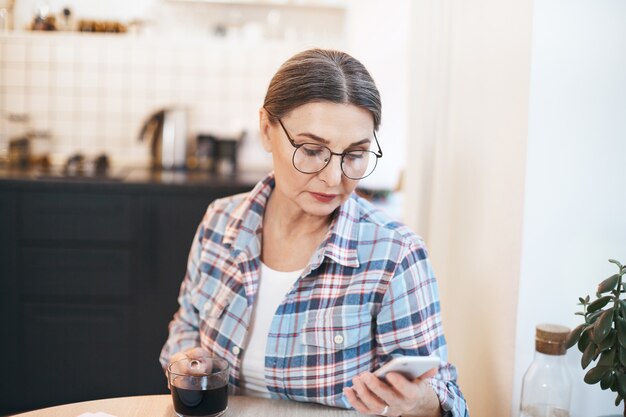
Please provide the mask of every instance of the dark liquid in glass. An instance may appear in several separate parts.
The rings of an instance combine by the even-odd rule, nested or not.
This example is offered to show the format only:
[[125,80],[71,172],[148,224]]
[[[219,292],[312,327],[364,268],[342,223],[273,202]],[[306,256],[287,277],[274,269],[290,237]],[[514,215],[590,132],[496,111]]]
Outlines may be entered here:
[[174,386],[171,387],[173,402],[175,411],[179,414],[187,416],[207,416],[217,414],[225,410],[227,406],[227,385],[219,387],[202,390],[197,390],[185,389]]

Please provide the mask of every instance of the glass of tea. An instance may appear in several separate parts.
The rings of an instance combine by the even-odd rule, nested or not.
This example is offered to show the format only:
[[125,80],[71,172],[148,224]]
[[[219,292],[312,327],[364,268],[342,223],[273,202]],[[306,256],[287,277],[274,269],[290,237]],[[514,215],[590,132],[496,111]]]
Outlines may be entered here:
[[228,362],[224,359],[212,357],[198,357],[181,359],[168,365],[168,378],[173,401],[174,410],[179,417],[215,417],[220,416],[226,411],[228,403],[227,386],[228,386],[229,370]]

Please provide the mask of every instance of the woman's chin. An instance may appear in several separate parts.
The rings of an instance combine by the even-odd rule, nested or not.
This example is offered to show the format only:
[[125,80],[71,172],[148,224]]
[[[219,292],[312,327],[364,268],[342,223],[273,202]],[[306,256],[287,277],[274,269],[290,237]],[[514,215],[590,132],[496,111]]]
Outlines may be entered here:
[[323,203],[316,201],[309,203],[305,206],[302,206],[305,212],[311,215],[316,216],[324,217],[325,216],[330,216],[340,205],[342,203],[336,200],[328,203]]

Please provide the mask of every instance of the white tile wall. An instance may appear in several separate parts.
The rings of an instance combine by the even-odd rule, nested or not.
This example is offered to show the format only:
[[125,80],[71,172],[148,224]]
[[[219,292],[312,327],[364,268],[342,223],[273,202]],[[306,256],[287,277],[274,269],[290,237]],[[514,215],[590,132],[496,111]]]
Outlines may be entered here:
[[52,136],[50,149],[56,160],[62,160],[72,153],[81,152],[88,156],[106,151],[115,163],[146,163],[149,158],[149,146],[136,140],[143,120],[154,111],[173,104],[188,106],[189,111],[190,131],[193,138],[199,132],[233,134],[244,128],[251,132],[257,132],[257,114],[271,76],[285,59],[308,46],[293,42],[243,43],[230,40],[191,38],[185,39],[135,37],[131,35],[14,33],[0,36],[0,146],[7,143],[9,134],[7,114],[26,113],[31,116],[31,127],[38,130],[49,130]]

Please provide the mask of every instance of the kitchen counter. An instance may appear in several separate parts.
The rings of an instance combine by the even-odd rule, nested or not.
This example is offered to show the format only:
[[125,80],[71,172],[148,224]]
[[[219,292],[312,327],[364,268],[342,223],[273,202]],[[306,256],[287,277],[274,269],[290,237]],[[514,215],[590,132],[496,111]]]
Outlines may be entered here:
[[107,176],[88,176],[64,175],[60,168],[53,168],[45,171],[39,168],[23,169],[0,167],[0,187],[5,188],[36,189],[47,189],[54,190],[61,186],[66,189],[77,191],[82,190],[110,190],[134,192],[138,190],[162,190],[166,187],[171,191],[192,192],[210,189],[210,190],[237,189],[241,188],[250,189],[264,177],[265,173],[256,172],[252,173],[240,173],[233,175],[220,175],[198,170],[178,171],[153,170],[149,168],[113,168]]

